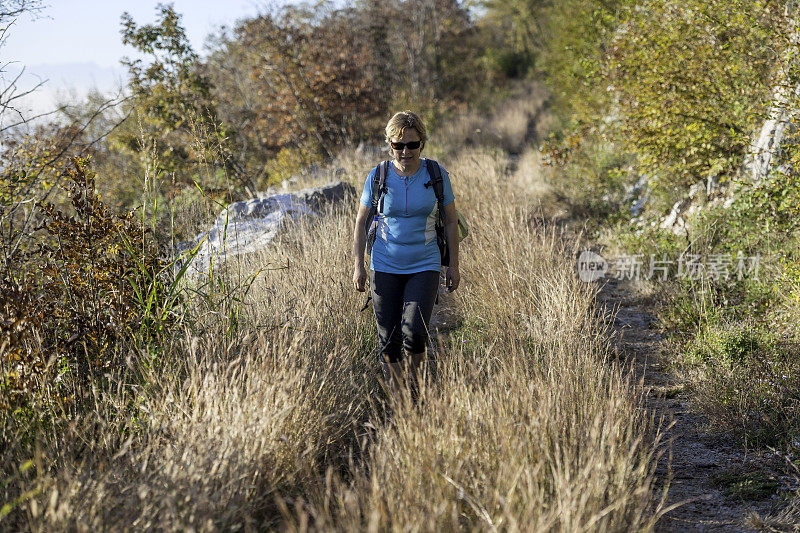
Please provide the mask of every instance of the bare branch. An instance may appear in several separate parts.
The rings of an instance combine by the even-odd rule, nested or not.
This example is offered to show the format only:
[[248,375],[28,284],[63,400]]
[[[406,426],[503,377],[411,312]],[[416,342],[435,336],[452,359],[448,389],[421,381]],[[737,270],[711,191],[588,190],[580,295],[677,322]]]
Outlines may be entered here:
[[0,103],[5,96],[11,89],[13,95],[13,92],[16,88],[16,84],[20,78],[21,78],[25,71],[25,67],[23,67],[17,75],[12,81],[8,83],[7,87],[0,92]]
[[42,5],[41,0],[0,0],[0,25],[7,19],[13,19],[24,13],[35,14],[40,12],[44,6]]
[[[101,104],[97,108],[81,127],[74,130],[71,136],[58,152],[46,161],[40,163],[32,173],[36,175],[55,163],[64,156],[83,132],[104,112],[109,109],[120,105],[132,99],[132,96],[118,95],[114,98],[110,98]],[[16,252],[33,224],[34,214],[33,209],[25,218],[22,228],[17,234],[18,236],[13,244],[9,243],[3,248],[7,262]],[[93,146],[105,138],[120,126],[132,113],[133,107],[126,114],[112,125],[109,129],[84,146],[77,155],[82,155]],[[39,201],[46,202],[57,187],[51,187]],[[35,185],[32,179],[30,184],[26,190],[22,192],[23,196],[29,194]],[[7,216],[12,216],[19,206],[18,204],[8,212]],[[8,263],[3,267],[8,268]]]
[[[21,118],[18,122],[5,126],[0,127],[0,133],[8,129],[12,129],[16,127],[33,121],[37,119],[56,114],[65,110],[67,106],[61,106],[56,109],[38,114],[33,116]],[[16,112],[21,116],[20,112],[13,108],[7,108]]]

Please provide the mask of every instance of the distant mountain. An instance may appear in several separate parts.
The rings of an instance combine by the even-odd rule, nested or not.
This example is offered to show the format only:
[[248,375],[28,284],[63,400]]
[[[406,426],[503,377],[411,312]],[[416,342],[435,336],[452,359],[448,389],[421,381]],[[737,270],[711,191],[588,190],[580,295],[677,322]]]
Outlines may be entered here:
[[[105,93],[115,93],[124,85],[128,71],[123,67],[103,67],[91,62],[77,62],[61,64],[41,64],[25,66],[24,74],[17,83],[19,93],[34,87],[40,82],[46,82],[23,100],[17,107],[20,108],[30,116],[49,111],[57,107],[60,102],[73,103],[82,98],[95,89]],[[23,67],[18,64],[12,64],[2,76],[6,81],[13,78]]]

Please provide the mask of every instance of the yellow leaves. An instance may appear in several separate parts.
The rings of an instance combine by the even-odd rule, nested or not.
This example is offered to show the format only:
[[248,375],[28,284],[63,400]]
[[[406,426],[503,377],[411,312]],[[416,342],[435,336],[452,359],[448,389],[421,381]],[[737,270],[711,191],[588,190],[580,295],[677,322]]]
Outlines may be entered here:
[[[116,216],[94,191],[94,176],[85,159],[76,159],[64,173],[75,213],[68,216],[51,205],[43,205],[42,246],[28,254],[27,262],[13,267],[12,272],[24,273],[20,287],[8,286],[9,280],[0,280],[3,285],[0,295],[0,334],[9,331],[4,325],[9,318],[23,318],[25,326],[14,333],[4,354],[4,375],[8,374],[7,364],[17,364],[18,383],[13,398],[2,399],[10,406],[41,396],[45,390],[51,392],[45,397],[55,397],[67,387],[78,387],[95,372],[100,372],[116,363],[111,357],[118,342],[130,331],[139,329],[142,318],[133,289],[121,276],[145,268],[152,279],[162,266],[149,233],[141,229],[130,212]],[[68,372],[76,365],[90,368],[90,374],[78,372],[68,380],[54,381],[57,372]],[[121,235],[135,244],[136,261],[128,252]]]
[[[765,85],[772,63],[772,55],[766,47],[771,37],[766,30],[768,20],[763,28],[737,14],[742,11],[749,12],[754,0],[737,0],[733,2],[690,0],[679,2],[672,0],[652,0],[647,11],[631,12],[633,20],[615,39],[612,54],[607,57],[611,83],[616,88],[626,140],[641,155],[649,154],[654,167],[644,169],[651,171],[665,170],[681,175],[708,175],[712,170],[724,174],[735,170],[749,140],[745,134],[749,129],[750,118],[769,94]],[[724,26],[718,28],[718,20],[725,21]]]

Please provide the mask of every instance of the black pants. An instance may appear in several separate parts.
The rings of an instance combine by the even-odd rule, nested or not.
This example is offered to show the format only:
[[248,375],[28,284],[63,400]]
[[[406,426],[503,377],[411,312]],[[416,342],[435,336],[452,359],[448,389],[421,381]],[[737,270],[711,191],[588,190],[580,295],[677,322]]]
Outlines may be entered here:
[[402,360],[402,348],[408,353],[420,353],[424,351],[428,337],[428,328],[439,284],[439,271],[426,271],[410,274],[395,274],[370,271],[370,282],[374,309],[380,344],[380,352],[384,362],[398,362]]

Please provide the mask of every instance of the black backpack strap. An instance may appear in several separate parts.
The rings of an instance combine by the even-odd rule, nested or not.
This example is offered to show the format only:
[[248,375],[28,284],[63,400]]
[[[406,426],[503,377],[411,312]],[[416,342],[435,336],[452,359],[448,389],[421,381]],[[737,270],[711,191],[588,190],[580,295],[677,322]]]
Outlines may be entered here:
[[449,250],[446,243],[446,233],[445,235],[446,218],[444,208],[443,177],[441,168],[435,160],[430,159],[426,159],[426,165],[437,200],[438,208],[437,240],[439,238],[439,245],[442,258],[442,265],[449,266]]
[[444,198],[443,189],[443,178],[441,168],[437,162],[430,159],[426,159],[427,170],[431,178],[432,185],[438,202],[439,202],[440,207],[443,207]]
[[386,178],[388,173],[388,161],[383,161],[376,167],[376,171],[373,177],[372,198],[372,207],[377,208],[379,207],[379,200],[382,200],[382,193],[385,193]]
[[369,228],[372,223],[374,218],[383,208],[383,200],[386,190],[386,182],[388,171],[388,161],[382,161],[376,168],[373,177],[371,207],[367,218],[365,222],[365,230],[369,233]]
[[378,206],[378,213],[383,214],[383,204],[386,192],[386,182],[388,174],[389,161],[383,161],[379,166],[378,188],[380,194],[380,198]]
[[430,159],[426,159],[427,170],[431,178],[431,182],[437,199],[440,222],[443,228],[445,224],[444,202],[443,183],[443,176],[439,164],[435,161]]

